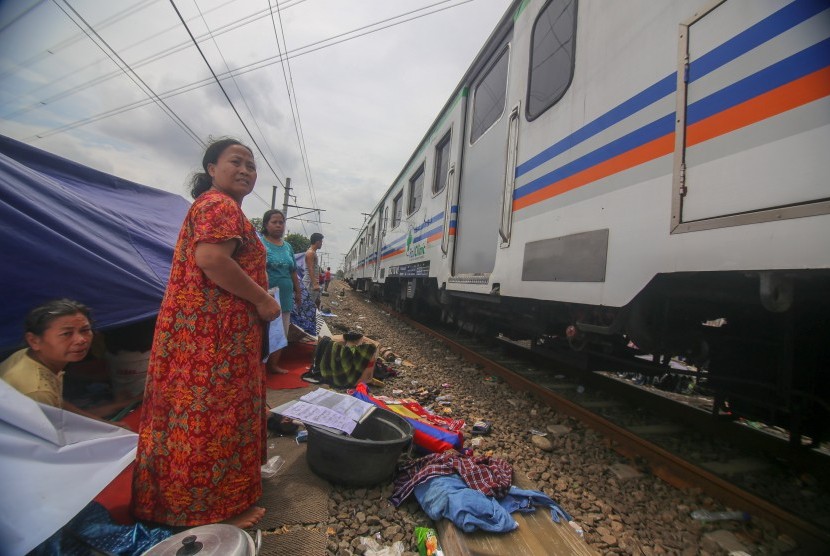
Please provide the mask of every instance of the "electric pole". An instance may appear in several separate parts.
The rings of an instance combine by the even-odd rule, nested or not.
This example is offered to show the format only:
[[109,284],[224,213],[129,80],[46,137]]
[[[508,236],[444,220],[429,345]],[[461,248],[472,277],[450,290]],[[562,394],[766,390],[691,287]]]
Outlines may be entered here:
[[284,197],[283,204],[283,215],[287,220],[288,214],[288,209],[289,195],[291,187],[291,178],[286,176],[285,187]]
[[[285,184],[285,188],[282,211],[285,218],[287,219],[288,214],[288,205],[289,195],[291,187],[291,178],[286,176]],[[276,195],[278,186],[274,185],[272,190],[271,209],[275,209]]]

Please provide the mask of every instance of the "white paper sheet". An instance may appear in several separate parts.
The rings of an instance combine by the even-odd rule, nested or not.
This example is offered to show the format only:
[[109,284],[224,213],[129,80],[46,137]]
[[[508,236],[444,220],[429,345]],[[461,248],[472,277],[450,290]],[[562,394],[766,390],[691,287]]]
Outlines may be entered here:
[[0,554],[7,556],[24,555],[60,529],[85,506],[134,459],[138,436],[130,431],[35,402],[0,380],[0,494]]
[[295,402],[281,405],[280,407],[272,410],[281,414],[301,421],[307,423],[329,427],[351,434],[355,428],[357,423],[353,420],[337,412],[325,407],[304,402],[297,399]]
[[319,388],[302,396],[300,400],[308,403],[325,407],[343,415],[356,422],[361,422],[377,407],[372,404],[359,399],[355,397],[335,392],[323,388]]
[[[268,337],[269,343],[268,355],[263,360],[264,363],[272,353],[286,347],[288,343],[282,318],[282,315],[269,323]],[[279,304],[279,287],[273,287],[273,296]]]

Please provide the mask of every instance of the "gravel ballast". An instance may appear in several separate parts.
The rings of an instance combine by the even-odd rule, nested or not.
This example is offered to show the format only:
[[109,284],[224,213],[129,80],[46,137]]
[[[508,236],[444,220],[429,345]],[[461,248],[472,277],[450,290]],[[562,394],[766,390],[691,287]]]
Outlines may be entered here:
[[[385,312],[382,307],[339,281],[334,281],[322,303],[338,316],[326,319],[334,334],[357,329],[401,357],[400,376],[387,380],[382,388],[373,388],[373,394],[394,396],[393,391],[401,390],[400,397],[412,397],[424,406],[466,421],[465,446],[473,446],[476,453],[496,456],[512,464],[515,476],[525,477],[533,488],[545,492],[571,514],[584,531],[584,540],[601,554],[659,554],[712,555],[727,554],[739,547],[749,554],[777,554],[800,553],[796,542],[763,520],[703,522],[690,518],[691,511],[700,509],[718,511],[729,509],[696,489],[678,490],[650,474],[648,470],[614,452],[603,438],[579,422],[557,412],[525,392],[519,392],[458,357],[436,341]],[[393,488],[390,484],[371,488],[335,487],[329,502],[328,553],[337,555],[362,554],[366,551],[360,537],[372,537],[383,547],[400,540],[409,555],[417,554],[414,527],[434,526],[412,497],[396,509],[388,500]],[[487,436],[473,437],[469,430],[476,420],[492,421],[492,430]],[[543,437],[532,436],[530,429],[549,432]],[[436,402],[436,396],[450,396],[450,401]]]

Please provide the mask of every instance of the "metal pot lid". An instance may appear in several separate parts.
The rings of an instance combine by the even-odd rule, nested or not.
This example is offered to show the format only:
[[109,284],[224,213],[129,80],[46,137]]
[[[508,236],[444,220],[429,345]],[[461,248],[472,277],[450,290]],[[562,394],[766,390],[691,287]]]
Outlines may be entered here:
[[211,524],[192,528],[172,536],[147,551],[141,556],[254,556],[257,551],[253,539],[244,531],[236,526],[225,524]]

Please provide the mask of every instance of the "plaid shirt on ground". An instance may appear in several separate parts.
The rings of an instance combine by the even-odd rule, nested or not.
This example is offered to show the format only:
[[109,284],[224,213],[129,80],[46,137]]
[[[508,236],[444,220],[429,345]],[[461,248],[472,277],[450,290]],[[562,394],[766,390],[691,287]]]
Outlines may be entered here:
[[399,470],[394,482],[394,490],[390,500],[395,506],[399,506],[412,492],[415,486],[433,477],[458,473],[470,488],[477,490],[488,496],[500,498],[506,494],[512,484],[512,466],[507,462],[498,458],[465,456],[452,451],[447,451],[440,453],[432,454],[403,465]]
[[352,346],[348,346],[334,341],[327,337],[319,338],[314,357],[314,365],[316,369],[322,376],[322,381],[339,388],[353,388],[374,357],[378,347],[369,343]]

